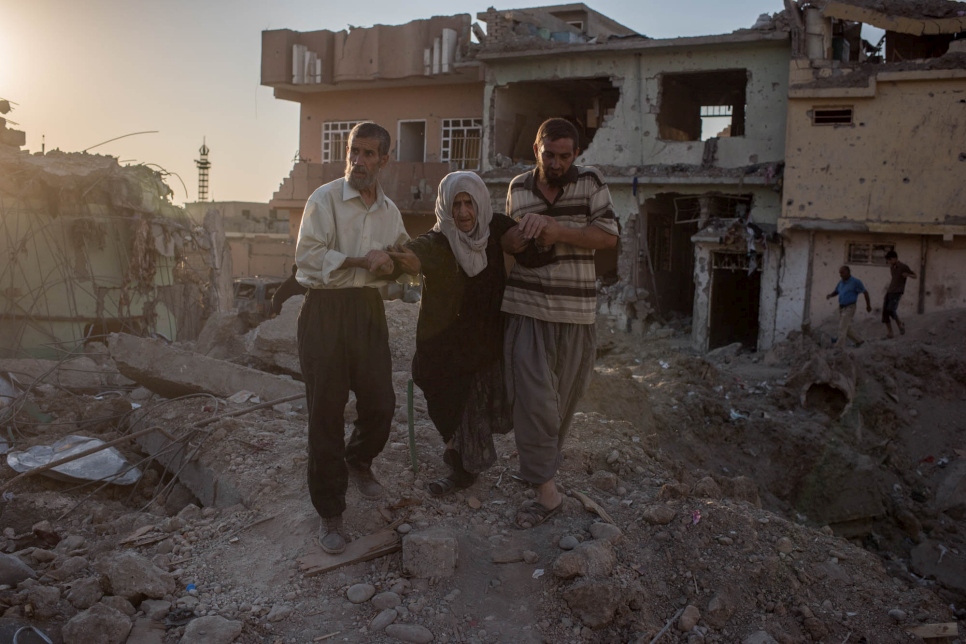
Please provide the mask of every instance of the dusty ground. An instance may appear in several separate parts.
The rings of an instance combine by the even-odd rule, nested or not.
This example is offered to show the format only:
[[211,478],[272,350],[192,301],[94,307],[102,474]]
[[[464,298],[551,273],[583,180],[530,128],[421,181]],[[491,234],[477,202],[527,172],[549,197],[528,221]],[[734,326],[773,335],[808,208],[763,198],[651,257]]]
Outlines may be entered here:
[[[439,441],[418,391],[415,400],[419,472],[410,469],[404,400],[417,306],[391,301],[389,310],[398,407],[390,443],[374,467],[390,494],[384,502],[365,501],[350,487],[346,525],[356,538],[401,517],[412,532],[444,530],[459,542],[459,564],[453,577],[407,579],[398,553],[320,576],[304,578],[296,560],[314,551],[318,521],[305,493],[305,418],[285,406],[214,423],[203,434],[202,456],[238,488],[246,504],[217,510],[186,506],[191,497],[155,464],[137,487],[93,490],[37,477],[16,486],[3,505],[1,551],[16,554],[62,594],[36,623],[57,639],[64,622],[79,611],[67,598],[71,584],[126,547],[140,553],[177,578],[162,642],[178,642],[189,620],[205,613],[243,622],[238,642],[347,642],[398,642],[367,627],[379,611],[369,602],[351,603],[345,591],[362,582],[402,596],[395,624],[423,624],[439,642],[649,642],[671,620],[662,642],[740,642],[762,630],[779,642],[915,642],[904,627],[966,618],[966,495],[966,394],[966,312],[914,318],[907,335],[892,341],[874,340],[844,356],[809,338],[796,338],[762,355],[727,349],[705,357],[691,353],[682,334],[659,340],[600,331],[600,354],[594,380],[576,417],[559,482],[600,502],[622,533],[611,548],[592,538],[591,527],[599,518],[568,497],[563,514],[530,531],[515,530],[511,520],[517,506],[533,493],[509,476],[518,467],[512,435],[498,438],[499,462],[465,492],[439,500],[425,493],[425,482],[444,474]],[[42,385],[28,395],[36,411],[52,414],[40,424],[24,410],[10,428],[20,447],[72,432],[110,439],[151,421],[176,434],[189,422],[243,406],[201,397],[167,403],[140,390],[121,389],[98,399]],[[835,390],[815,386],[801,404],[802,367],[814,358],[856,369],[852,402]],[[606,574],[564,579],[554,563],[576,539],[576,553],[613,552]],[[9,620],[37,613],[27,588],[0,590]],[[672,618],[688,605],[699,611],[696,628],[684,634]],[[69,553],[91,564],[68,578],[57,574]],[[48,556],[57,538],[83,537],[74,552]],[[121,450],[134,463],[145,456],[127,446]],[[132,395],[143,407],[131,412]]]

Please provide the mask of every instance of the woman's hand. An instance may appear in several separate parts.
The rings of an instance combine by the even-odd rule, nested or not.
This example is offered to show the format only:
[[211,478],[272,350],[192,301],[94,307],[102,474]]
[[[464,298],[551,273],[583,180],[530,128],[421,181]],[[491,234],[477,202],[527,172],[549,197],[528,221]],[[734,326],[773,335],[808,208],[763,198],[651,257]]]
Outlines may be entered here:
[[386,250],[389,256],[401,269],[404,272],[411,275],[418,275],[421,269],[421,263],[417,255],[404,245],[391,246]]

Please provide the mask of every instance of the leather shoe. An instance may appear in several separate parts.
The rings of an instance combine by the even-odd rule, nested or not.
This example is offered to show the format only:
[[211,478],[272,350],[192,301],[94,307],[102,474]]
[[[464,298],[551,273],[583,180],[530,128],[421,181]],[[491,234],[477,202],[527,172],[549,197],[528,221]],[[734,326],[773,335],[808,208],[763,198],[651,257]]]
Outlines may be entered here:
[[362,469],[355,468],[350,465],[348,468],[349,478],[353,481],[361,495],[366,498],[374,500],[383,498],[384,492],[383,487],[373,475],[371,468],[367,467]]
[[322,519],[319,534],[319,544],[323,551],[329,554],[340,554],[345,550],[346,546],[342,517],[340,516]]

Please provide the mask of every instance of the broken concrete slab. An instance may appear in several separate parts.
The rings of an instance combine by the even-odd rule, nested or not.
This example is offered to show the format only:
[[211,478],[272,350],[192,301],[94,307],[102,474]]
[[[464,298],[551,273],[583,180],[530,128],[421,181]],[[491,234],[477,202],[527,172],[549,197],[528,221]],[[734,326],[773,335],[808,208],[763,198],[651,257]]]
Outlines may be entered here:
[[66,361],[35,359],[0,359],[0,372],[10,372],[22,386],[28,386],[32,383],[52,385],[63,388],[75,393],[99,393],[105,390],[133,385],[132,381],[120,374],[117,369],[110,365],[102,365],[85,356],[79,356]]
[[910,562],[909,566],[911,570],[920,576],[929,579],[934,579],[945,587],[960,593],[966,592],[966,555],[958,553],[935,540],[926,540],[911,550]]
[[301,371],[298,354],[297,337],[297,320],[304,296],[293,296],[284,303],[281,312],[277,317],[263,322],[246,336],[246,349],[249,355],[267,365],[267,367],[281,369],[285,374],[300,375]]
[[254,391],[264,400],[272,400],[304,393],[304,385],[300,382],[175,348],[159,340],[146,339],[124,334],[112,334],[109,338],[110,353],[122,374],[158,394],[170,398],[199,393],[206,393],[221,397],[228,397],[241,390]]

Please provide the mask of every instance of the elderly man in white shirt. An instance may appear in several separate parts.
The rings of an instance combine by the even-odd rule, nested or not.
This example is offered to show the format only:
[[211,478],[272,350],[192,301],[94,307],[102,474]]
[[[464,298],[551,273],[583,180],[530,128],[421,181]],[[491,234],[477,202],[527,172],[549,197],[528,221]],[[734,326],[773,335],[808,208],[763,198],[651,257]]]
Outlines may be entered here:
[[[345,176],[318,188],[306,203],[296,248],[297,281],[308,289],[298,320],[298,347],[308,406],[308,485],[312,503],[322,519],[318,541],[324,551],[335,555],[347,547],[342,519],[349,478],[353,480],[363,497],[378,499],[384,494],[370,467],[387,442],[395,407],[387,324],[379,288],[398,273],[385,249],[409,240],[399,210],[378,185],[378,172],[388,161],[390,134],[376,123],[366,122],[356,125],[349,135]],[[347,445],[344,436],[344,413],[350,390],[356,394],[358,417]]]

